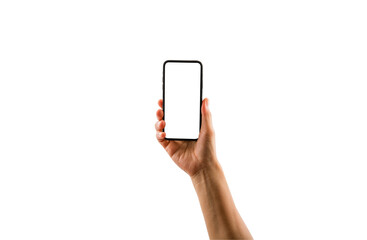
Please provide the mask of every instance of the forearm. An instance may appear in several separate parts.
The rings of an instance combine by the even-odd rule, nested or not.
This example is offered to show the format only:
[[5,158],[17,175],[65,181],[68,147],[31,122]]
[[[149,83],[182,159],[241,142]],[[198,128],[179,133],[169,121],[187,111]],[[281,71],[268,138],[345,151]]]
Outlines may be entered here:
[[253,239],[236,208],[223,172],[218,161],[214,160],[210,165],[203,169],[193,176],[191,178],[199,199],[209,235],[210,239]]

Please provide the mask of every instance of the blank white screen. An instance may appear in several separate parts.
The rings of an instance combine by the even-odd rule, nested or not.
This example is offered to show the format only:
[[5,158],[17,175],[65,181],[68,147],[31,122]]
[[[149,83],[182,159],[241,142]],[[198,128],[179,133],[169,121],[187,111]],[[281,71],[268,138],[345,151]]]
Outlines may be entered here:
[[164,131],[166,132],[166,138],[197,139],[200,131],[200,107],[201,99],[200,92],[201,64],[194,62],[167,62],[165,65],[165,85],[164,108],[164,117],[166,124]]

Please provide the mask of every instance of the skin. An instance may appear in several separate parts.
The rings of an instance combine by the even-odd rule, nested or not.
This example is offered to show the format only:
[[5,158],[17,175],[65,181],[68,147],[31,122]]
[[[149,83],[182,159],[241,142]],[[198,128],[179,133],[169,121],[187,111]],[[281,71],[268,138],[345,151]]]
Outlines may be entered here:
[[177,165],[190,176],[199,200],[206,224],[207,229],[210,239],[253,239],[251,235],[236,208],[223,172],[216,155],[215,136],[208,100],[207,98],[203,100],[201,111],[202,115],[202,124],[198,140],[196,141],[178,141],[166,140],[163,130],[165,126],[165,121],[163,120],[162,99],[158,101],[159,108],[156,113],[158,120],[155,125],[156,131],[156,137],[158,141]]

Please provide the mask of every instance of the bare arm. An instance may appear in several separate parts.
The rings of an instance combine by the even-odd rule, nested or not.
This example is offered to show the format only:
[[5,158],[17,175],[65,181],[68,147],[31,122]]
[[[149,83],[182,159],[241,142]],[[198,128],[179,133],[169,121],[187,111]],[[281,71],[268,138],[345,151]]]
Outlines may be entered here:
[[[190,176],[198,196],[210,239],[252,239],[251,235],[236,208],[227,184],[224,174],[216,156],[215,143],[215,137],[209,108],[208,99],[204,99],[201,110],[202,114],[202,124],[200,133],[197,141],[170,141],[165,139],[165,133],[162,131],[165,125],[162,109],[157,110],[157,115],[158,121],[155,126],[157,131],[157,139],[167,152],[175,163]],[[158,103],[162,108],[162,99]]]
[[212,166],[206,168],[191,177],[194,186],[198,197],[205,220],[210,239],[252,239],[252,237],[236,208],[223,172],[218,162],[215,159]]

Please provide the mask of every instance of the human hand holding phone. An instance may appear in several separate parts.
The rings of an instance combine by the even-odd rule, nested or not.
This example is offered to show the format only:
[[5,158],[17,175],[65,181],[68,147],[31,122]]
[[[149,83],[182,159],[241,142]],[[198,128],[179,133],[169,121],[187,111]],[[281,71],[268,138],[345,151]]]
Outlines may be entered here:
[[168,140],[165,138],[166,134],[163,130],[165,126],[165,122],[163,119],[164,113],[162,109],[163,105],[163,101],[161,98],[158,102],[159,108],[156,113],[158,120],[155,125],[156,131],[156,138],[176,164],[190,176],[200,202],[201,207],[210,239],[253,239],[250,233],[236,208],[223,172],[216,155],[215,137],[211,114],[209,107],[208,99],[204,99],[202,103],[201,110],[202,119],[200,132],[197,141],[190,141]]
[[158,100],[159,109],[156,114],[158,121],[155,125],[157,139],[175,163],[191,177],[210,165],[217,164],[217,159],[215,147],[215,137],[211,113],[209,109],[209,103],[207,98],[203,100],[201,109],[202,119],[202,123],[198,141],[187,141],[165,140],[166,133],[163,130],[165,126],[165,121],[163,120],[164,113],[162,109],[163,107],[163,99]]
[[[215,137],[211,113],[209,109],[209,103],[207,98],[202,101],[202,66],[201,62],[195,60],[191,61],[179,60],[167,60],[163,65],[163,98],[158,101],[159,108],[156,114],[158,120],[155,125],[156,131],[156,138],[176,164],[190,176],[199,200],[210,238],[219,239],[253,239],[236,208],[228,187],[225,177],[216,155]],[[166,127],[166,120],[168,124]]]

